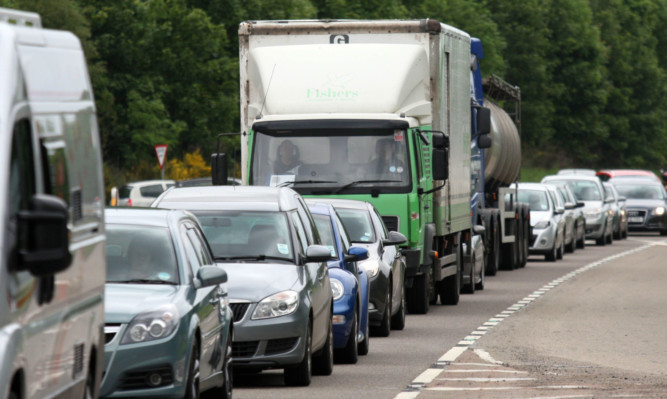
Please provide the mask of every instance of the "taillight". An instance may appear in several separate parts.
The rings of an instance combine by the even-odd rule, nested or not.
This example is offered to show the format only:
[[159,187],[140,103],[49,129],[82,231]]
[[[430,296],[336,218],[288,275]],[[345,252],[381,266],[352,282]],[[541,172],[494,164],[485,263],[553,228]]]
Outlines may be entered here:
[[128,204],[127,205],[131,207],[132,206],[132,202],[131,198],[129,199],[128,200]]

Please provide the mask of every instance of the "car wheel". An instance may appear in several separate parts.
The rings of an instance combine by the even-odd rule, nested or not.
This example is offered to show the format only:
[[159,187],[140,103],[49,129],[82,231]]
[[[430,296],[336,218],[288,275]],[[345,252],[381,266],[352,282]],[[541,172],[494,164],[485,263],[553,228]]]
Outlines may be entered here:
[[578,238],[577,243],[577,248],[581,249],[585,248],[585,224],[582,228],[582,232],[580,237]]
[[[468,294],[474,294],[475,290],[475,267],[474,260],[470,267],[469,280],[469,284],[465,284],[462,289],[462,292]],[[471,258],[475,255],[471,254]]]
[[479,277],[480,277],[480,281],[477,283],[475,283],[475,289],[478,290],[484,290],[485,269],[486,259],[486,255],[483,255],[483,259]]
[[186,385],[186,391],[184,399],[199,399],[200,389],[199,385],[200,379],[200,370],[199,365],[200,361],[199,356],[199,347],[196,339],[191,350],[191,354],[189,363],[189,367]]
[[317,375],[331,375],[333,371],[333,350],[333,327],[331,317],[329,321],[329,326],[327,335],[327,339],[324,346],[321,351],[318,355],[314,360],[313,365],[313,373]]
[[85,385],[83,399],[93,399],[94,395],[93,393],[94,391],[95,379],[94,375],[94,371],[92,367],[89,367],[89,369]]
[[399,308],[396,314],[392,316],[391,323],[391,328],[394,330],[403,330],[405,326],[406,312],[405,288],[404,284],[401,284],[402,287],[401,292],[401,296]]
[[561,239],[561,244],[558,248],[556,253],[556,257],[558,260],[563,259],[564,251],[564,236],[562,240]]
[[556,244],[554,239],[554,244],[552,249],[551,249],[549,253],[545,254],[545,259],[546,261],[555,262],[557,258],[557,249]]
[[610,231],[607,237],[607,239],[606,239],[608,244],[612,244],[613,242],[613,238],[614,234],[613,233],[613,228],[612,231]]
[[232,367],[232,351],[233,333],[233,329],[230,329],[224,351],[225,353],[221,372],[224,376],[224,384],[220,387],[213,388],[210,396],[213,397],[223,399],[231,399],[232,397],[233,376]]
[[[381,321],[380,326],[372,328],[371,332],[375,336],[386,337],[390,335],[391,327],[391,300],[390,287],[387,287],[385,302],[385,306],[383,314],[383,317]],[[388,282],[391,284],[391,281]]]
[[621,229],[620,222],[615,226],[613,233],[613,239],[620,240],[622,237],[622,233]]
[[284,369],[284,381],[287,386],[306,386],[310,385],[312,373],[312,327],[309,320],[306,332],[304,357],[300,363],[296,366]]
[[370,341],[369,332],[369,325],[368,320],[367,318],[365,325],[364,337],[362,341],[358,343],[358,354],[361,355],[367,355],[369,352]]
[[607,242],[606,231],[606,225],[605,227],[601,236],[601,237],[596,239],[596,245],[601,246],[605,246]]
[[353,321],[350,333],[345,347],[336,351],[335,356],[336,360],[340,359],[341,362],[349,364],[356,364],[358,360],[358,346],[357,342],[358,328],[358,314],[355,309],[353,316]]
[[661,236],[667,236],[667,229],[663,230],[661,230],[660,233]]

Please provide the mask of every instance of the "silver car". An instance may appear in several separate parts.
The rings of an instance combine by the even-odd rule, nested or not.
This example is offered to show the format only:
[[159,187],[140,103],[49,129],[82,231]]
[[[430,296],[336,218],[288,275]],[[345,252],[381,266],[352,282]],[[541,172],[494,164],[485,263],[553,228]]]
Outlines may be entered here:
[[612,183],[606,182],[603,185],[608,197],[613,197],[613,202],[611,202],[611,207],[613,214],[613,238],[619,240],[617,239],[627,238],[628,232],[628,226],[626,206],[626,198],[619,195],[615,187]]
[[575,223],[574,216],[565,206],[566,200],[564,196],[557,186],[552,184],[545,184],[547,187],[557,209],[563,208],[564,211],[561,217],[564,223],[564,245],[563,243],[564,250],[559,254],[561,259],[564,252],[573,252],[575,247]]
[[165,192],[153,203],[153,207],[191,210],[199,220],[216,260],[229,274],[228,288],[229,302],[234,314],[233,365],[235,370],[258,371],[275,368],[284,369],[285,385],[305,386],[310,384],[312,374],[330,375],[333,369],[332,289],[326,263],[331,257],[331,251],[322,245],[311,214],[301,196],[290,188],[241,186],[207,186],[197,187],[173,188]]
[[597,245],[611,244],[613,240],[613,216],[610,205],[613,199],[605,198],[602,183],[596,176],[592,176],[577,174],[575,175],[555,175],[547,176],[542,179],[542,183],[549,183],[553,184],[562,183],[566,183],[574,193],[578,201],[582,201],[585,205],[583,209],[586,220],[586,239],[595,239]]
[[528,203],[530,207],[530,220],[532,231],[531,244],[529,250],[529,254],[540,254],[545,256],[545,259],[552,262],[562,258],[564,250],[564,234],[565,222],[563,217],[564,209],[562,206],[558,207],[553,197],[549,193],[549,189],[547,185],[538,183],[519,183],[518,188],[518,201]]
[[577,200],[574,194],[567,184],[559,184],[557,186],[563,195],[565,202],[565,213],[571,212],[574,220],[575,243],[571,251],[566,244],[566,251],[572,252],[577,248],[581,249],[585,248],[585,236],[586,230],[585,217],[583,207],[586,205],[582,202]]

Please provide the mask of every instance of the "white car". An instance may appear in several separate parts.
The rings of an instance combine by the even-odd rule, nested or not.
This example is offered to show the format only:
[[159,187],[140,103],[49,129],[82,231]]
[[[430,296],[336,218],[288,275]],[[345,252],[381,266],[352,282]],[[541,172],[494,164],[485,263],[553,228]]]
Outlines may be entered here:
[[151,205],[153,201],[165,191],[176,184],[175,180],[149,180],[145,181],[140,181],[129,183],[121,187],[118,191],[118,201],[117,206],[143,207],[147,207]]

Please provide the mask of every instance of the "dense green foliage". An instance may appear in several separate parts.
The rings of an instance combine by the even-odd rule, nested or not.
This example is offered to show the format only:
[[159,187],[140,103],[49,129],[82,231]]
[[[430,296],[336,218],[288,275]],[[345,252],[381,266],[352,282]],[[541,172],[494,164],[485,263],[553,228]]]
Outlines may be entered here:
[[522,88],[522,125],[524,164],[540,168],[577,167],[631,167],[656,169],[667,166],[667,112],[661,102],[667,92],[667,0],[383,0],[0,0],[0,5],[40,12],[45,27],[71,30],[81,38],[90,64],[103,140],[105,164],[128,178],[146,178],[136,175],[137,163],[154,163],[153,144],[170,143],[170,157],[180,157],[199,148],[206,155],[213,150],[216,134],[239,129],[237,28],[240,21],[260,19],[403,18],[433,18],[455,26],[484,41],[483,73],[495,73]]

